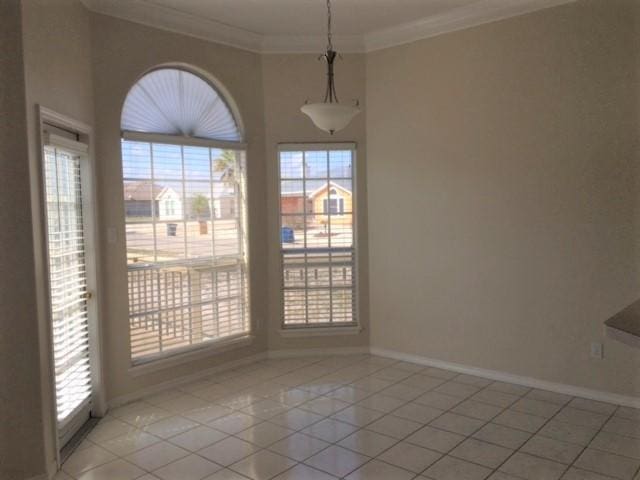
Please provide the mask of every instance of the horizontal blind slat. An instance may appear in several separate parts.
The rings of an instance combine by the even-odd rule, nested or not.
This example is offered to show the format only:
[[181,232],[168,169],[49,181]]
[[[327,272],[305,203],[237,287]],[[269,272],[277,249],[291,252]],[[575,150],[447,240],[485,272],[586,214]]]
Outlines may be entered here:
[[355,323],[356,252],[354,242],[354,213],[355,202],[353,174],[354,168],[353,150],[348,147],[309,146],[305,148],[285,147],[279,151],[282,276],[283,280],[283,325],[329,325]]
[[243,153],[197,147],[126,141],[122,145],[124,180],[131,356],[135,363],[162,354],[197,345],[249,330],[244,237],[244,206],[242,169],[240,159]]
[[88,343],[88,322],[85,298],[87,287],[80,176],[80,161],[78,156],[48,145],[45,149],[44,173],[45,178],[47,225],[47,243],[49,267],[50,303],[52,327],[57,416],[59,425],[66,424],[69,418],[91,395],[91,374]]

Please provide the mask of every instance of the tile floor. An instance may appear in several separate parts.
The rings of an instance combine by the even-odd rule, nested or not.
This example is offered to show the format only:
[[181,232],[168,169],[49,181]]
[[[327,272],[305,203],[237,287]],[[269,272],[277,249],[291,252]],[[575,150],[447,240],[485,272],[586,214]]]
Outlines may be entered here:
[[477,480],[485,479],[498,480],[640,480],[640,410],[633,409],[368,355],[320,357],[261,361],[152,396],[111,411],[66,462],[56,479],[99,480],[249,480],[329,480],[339,478],[350,480]]

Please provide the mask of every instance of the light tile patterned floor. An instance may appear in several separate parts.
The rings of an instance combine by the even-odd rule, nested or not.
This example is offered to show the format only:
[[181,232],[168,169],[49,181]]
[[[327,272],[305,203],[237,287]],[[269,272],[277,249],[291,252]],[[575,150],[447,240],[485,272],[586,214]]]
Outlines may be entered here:
[[640,410],[602,403],[368,355],[264,360],[195,382],[113,410],[105,417],[64,465],[57,479],[98,480],[160,479],[165,480],[327,480],[342,478],[349,480],[488,480],[640,480]]

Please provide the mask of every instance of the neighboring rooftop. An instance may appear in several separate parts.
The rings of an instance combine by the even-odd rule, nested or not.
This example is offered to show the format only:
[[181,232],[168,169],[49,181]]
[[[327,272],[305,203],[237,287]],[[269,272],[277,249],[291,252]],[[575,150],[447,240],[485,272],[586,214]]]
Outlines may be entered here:
[[125,200],[136,201],[147,201],[156,200],[165,188],[163,186],[146,181],[139,181],[141,182],[126,183],[124,187],[124,196]]

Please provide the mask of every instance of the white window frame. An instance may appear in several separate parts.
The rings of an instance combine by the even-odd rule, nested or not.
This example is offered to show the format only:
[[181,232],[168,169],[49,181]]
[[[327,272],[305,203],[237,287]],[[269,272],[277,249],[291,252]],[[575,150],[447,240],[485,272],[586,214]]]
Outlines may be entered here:
[[[245,287],[246,295],[245,304],[248,326],[246,334],[223,338],[169,351],[153,357],[149,356],[145,361],[133,362],[130,355],[130,366],[127,372],[133,376],[143,375],[210,356],[233,349],[241,348],[252,344],[255,339],[256,320],[252,317],[252,291],[251,278],[252,264],[249,245],[251,235],[248,218],[251,193],[248,188],[248,148],[244,125],[238,107],[230,93],[223,84],[203,70],[186,64],[172,62],[160,66],[149,71],[164,69],[184,70],[205,80],[225,104],[235,121],[239,134],[240,141],[229,141],[161,133],[121,130],[121,139],[139,142],[201,147],[244,152],[245,170],[244,211],[236,212],[241,218],[244,237],[245,279]],[[122,224],[124,227],[125,219],[123,214]],[[128,345],[131,349],[130,338]]]
[[[137,376],[202,358],[234,348],[238,348],[249,345],[254,341],[254,326],[251,314],[251,263],[248,248],[249,237],[248,214],[248,189],[244,189],[245,205],[240,207],[240,221],[244,239],[242,250],[246,263],[244,270],[246,294],[245,305],[245,313],[248,324],[248,330],[240,334],[224,337],[153,354],[135,360],[131,355],[131,340],[129,337],[130,359],[130,366],[129,371],[133,376]],[[246,174],[246,143],[221,141],[171,135],[134,132],[123,131],[121,136],[121,140],[131,140],[137,142],[163,144],[182,146],[194,146],[214,149],[240,151],[245,154],[245,164],[243,172],[245,185],[247,181]],[[126,221],[123,214],[123,221],[126,230]],[[127,311],[129,316],[129,305]]]
[[90,362],[92,374],[92,387],[91,416],[101,417],[106,414],[107,404],[102,365],[101,332],[100,316],[101,288],[97,255],[100,250],[98,228],[99,224],[96,189],[96,174],[92,127],[84,123],[40,105],[38,105],[38,122],[40,139],[38,169],[33,173],[39,176],[35,193],[38,200],[36,203],[40,211],[39,218],[34,223],[34,237],[36,241],[36,276],[44,280],[38,283],[36,294],[39,303],[46,305],[44,312],[46,316],[43,336],[47,351],[43,356],[46,360],[50,382],[47,386],[51,400],[49,407],[49,430],[53,436],[57,467],[60,468],[62,460],[61,455],[62,445],[58,435],[53,343],[49,291],[50,290],[46,216],[46,189],[44,173],[44,148],[48,138],[47,130],[52,127],[76,133],[89,148],[81,163],[83,209],[86,213],[83,217],[86,244],[93,246],[85,251],[85,260],[87,271],[87,288],[92,294],[92,301],[87,303],[90,353]]
[[[357,144],[352,142],[320,143],[311,142],[307,143],[280,143],[277,147],[277,168],[278,218],[277,242],[280,259],[279,265],[280,287],[280,310],[281,318],[279,334],[283,337],[325,336],[344,335],[356,335],[362,332],[359,307],[360,301],[360,279],[358,233],[358,217],[357,168]],[[282,229],[281,198],[281,180],[295,180],[293,179],[282,179],[281,175],[280,154],[284,152],[311,151],[344,151],[345,149],[351,151],[351,163],[352,201],[351,213],[352,219],[352,230],[353,270],[352,274],[353,282],[353,321],[348,323],[330,324],[302,324],[286,325],[284,309],[284,257],[282,253],[281,233]],[[327,189],[335,188],[329,185]],[[304,206],[306,212],[306,198]]]

